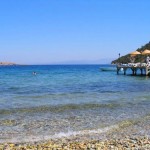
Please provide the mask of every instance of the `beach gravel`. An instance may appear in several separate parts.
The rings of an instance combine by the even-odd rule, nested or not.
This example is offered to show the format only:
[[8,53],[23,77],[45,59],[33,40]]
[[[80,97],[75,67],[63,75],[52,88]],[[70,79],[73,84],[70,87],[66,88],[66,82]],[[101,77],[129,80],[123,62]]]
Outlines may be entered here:
[[92,141],[85,141],[75,142],[71,141],[64,143],[61,140],[56,142],[56,141],[39,142],[35,143],[8,143],[0,144],[0,150],[150,150],[150,139],[147,137],[142,137],[138,138],[132,138],[118,139],[106,140],[100,141],[102,140]]

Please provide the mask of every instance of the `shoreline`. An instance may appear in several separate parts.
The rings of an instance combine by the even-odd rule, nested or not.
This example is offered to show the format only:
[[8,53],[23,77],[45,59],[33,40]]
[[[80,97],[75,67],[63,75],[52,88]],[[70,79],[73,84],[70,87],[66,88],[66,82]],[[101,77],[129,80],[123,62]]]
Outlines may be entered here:
[[[85,150],[128,150],[132,149],[149,150],[150,148],[150,136],[149,131],[150,125],[149,127],[147,123],[150,121],[149,118],[148,116],[145,121],[140,121],[133,125],[131,122],[124,122],[120,124],[120,128],[114,128],[105,132],[93,132],[82,134],[69,136],[59,137],[51,139],[45,139],[37,141],[31,140],[27,142],[8,142],[0,143],[0,150],[25,150],[27,149],[36,150]],[[147,132],[143,133],[141,129],[141,128],[145,127],[145,130],[147,130]],[[138,126],[136,129],[134,125]]]
[[[102,125],[95,128],[91,128],[91,129],[86,128],[82,130],[72,130],[64,131],[60,130],[59,132],[51,132],[47,128],[47,132],[41,132],[35,133],[37,132],[31,132],[40,126],[34,126],[30,132],[7,132],[9,133],[1,132],[0,135],[0,143],[7,143],[5,142],[14,143],[29,143],[52,140],[55,141],[55,140],[68,139],[72,141],[74,141],[95,140],[114,139],[126,137],[126,136],[131,137],[143,137],[145,136],[150,138],[150,125],[149,127],[150,121],[150,114],[137,118],[124,120],[114,123],[116,124],[111,124],[111,123],[107,126]],[[13,120],[5,120],[7,121],[0,122],[2,126],[11,127],[16,126],[18,124]]]
[[3,149],[16,150],[14,149],[21,150],[31,149],[36,150],[34,149],[43,150],[43,149],[50,150],[88,150],[86,149],[95,150],[100,150],[115,149],[120,150],[125,149],[123,150],[130,149],[141,149],[146,150],[150,149],[150,138],[146,137],[140,137],[136,138],[130,137],[124,137],[126,138],[117,139],[113,139],[97,140],[93,140],[73,141],[69,139],[64,140],[64,139],[55,141],[51,140],[47,141],[30,143],[6,143],[0,144],[0,149]]

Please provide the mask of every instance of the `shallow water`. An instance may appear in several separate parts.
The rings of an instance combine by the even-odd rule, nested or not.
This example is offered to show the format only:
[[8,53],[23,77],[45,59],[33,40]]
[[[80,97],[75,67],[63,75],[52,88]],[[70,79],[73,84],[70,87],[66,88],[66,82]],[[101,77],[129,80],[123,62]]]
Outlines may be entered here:
[[[98,132],[102,132],[115,127],[121,122],[125,120],[135,120],[143,117],[150,113],[149,109],[150,107],[150,78],[142,76],[120,75],[116,75],[116,71],[101,71],[99,67],[111,67],[108,65],[44,65],[42,66],[12,66],[0,67],[0,138],[0,142],[19,141],[34,141],[73,135]],[[31,73],[35,71],[37,75]]]

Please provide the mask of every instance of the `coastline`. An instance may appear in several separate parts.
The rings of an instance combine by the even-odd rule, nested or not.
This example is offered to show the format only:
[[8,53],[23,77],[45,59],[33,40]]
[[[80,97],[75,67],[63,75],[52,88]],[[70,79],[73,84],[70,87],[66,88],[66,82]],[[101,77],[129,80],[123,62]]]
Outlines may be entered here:
[[11,62],[0,62],[0,66],[7,66],[18,65],[18,64]]
[[52,140],[40,142],[30,143],[8,143],[0,144],[0,148],[1,150],[5,149],[14,150],[27,150],[25,149],[37,150],[35,149],[41,150],[45,149],[46,150],[88,150],[86,149],[95,150],[115,150],[115,149],[119,150],[138,149],[146,150],[150,149],[150,138],[146,137],[140,137],[136,138],[128,137],[124,137],[126,138],[118,139],[102,140],[98,140],[72,141],[68,139],[64,140],[65,139],[54,141]]
[[[49,150],[100,150],[127,150],[132,149],[149,150],[150,148],[150,136],[149,132],[150,128],[149,124],[150,120],[149,115],[147,117],[142,120],[134,122],[134,123],[131,121],[127,121],[123,122],[118,126],[120,127],[115,127],[107,130],[103,132],[91,132],[87,133],[68,136],[64,136],[50,139],[45,139],[37,141],[31,140],[27,142],[9,142],[1,143],[0,146],[0,150],[6,149],[11,150],[27,150],[25,149],[37,150],[35,149],[42,150],[44,149]],[[142,130],[140,130],[144,127],[146,132],[142,132]]]

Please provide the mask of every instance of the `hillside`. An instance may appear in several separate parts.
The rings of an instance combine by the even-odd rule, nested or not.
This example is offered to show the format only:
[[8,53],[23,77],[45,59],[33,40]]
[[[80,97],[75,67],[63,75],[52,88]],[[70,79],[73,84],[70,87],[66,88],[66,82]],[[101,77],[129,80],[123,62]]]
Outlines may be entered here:
[[[127,63],[131,62],[131,57],[128,53],[127,55],[121,57],[117,59],[112,61],[111,64],[122,63]],[[145,60],[145,56],[140,55],[136,55],[138,56],[135,56],[135,62],[144,62]],[[137,49],[137,51],[142,52],[146,49],[149,49],[150,51],[150,42],[146,44],[140,48]]]

